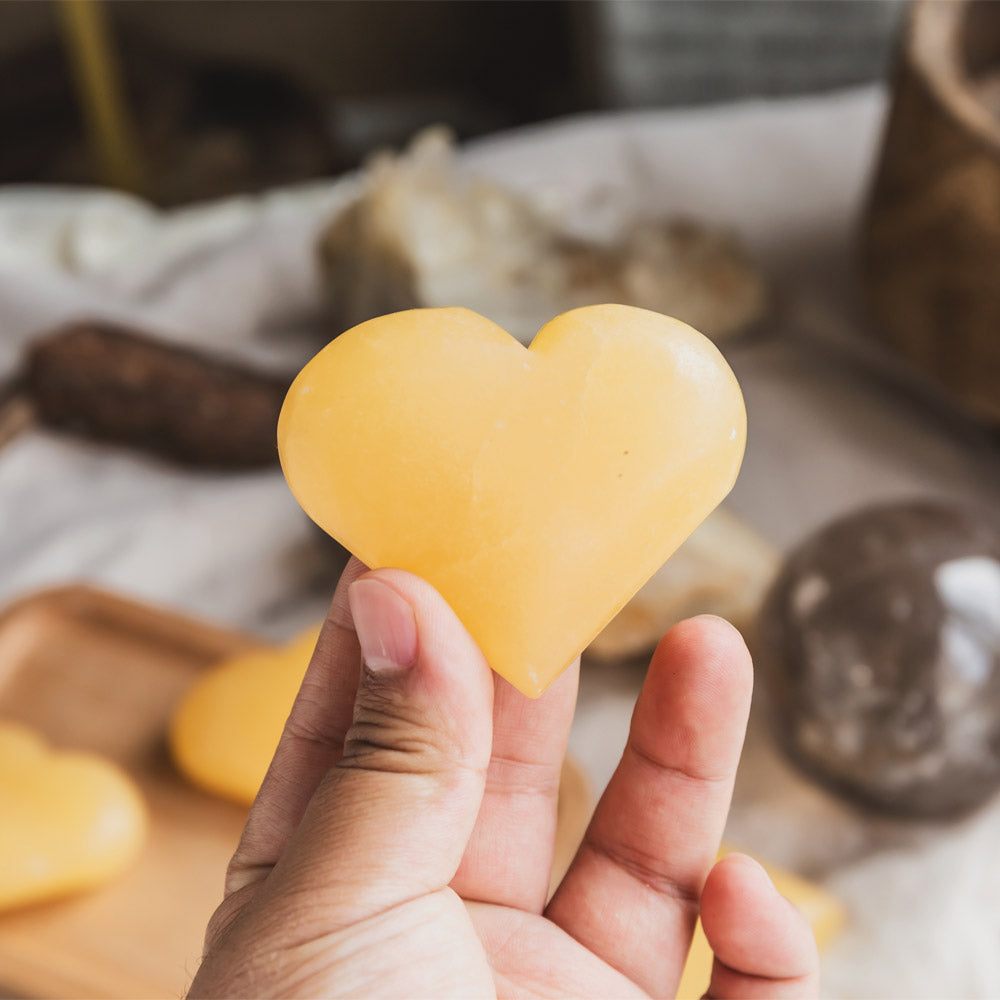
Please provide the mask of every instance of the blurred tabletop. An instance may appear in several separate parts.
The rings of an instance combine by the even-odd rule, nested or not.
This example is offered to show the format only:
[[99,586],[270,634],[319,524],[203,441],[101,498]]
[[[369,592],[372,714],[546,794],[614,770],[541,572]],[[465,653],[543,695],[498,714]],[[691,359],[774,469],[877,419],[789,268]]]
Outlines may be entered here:
[[[602,237],[643,216],[685,216],[736,231],[765,268],[777,293],[767,329],[721,345],[744,387],[750,422],[749,450],[731,505],[765,536],[785,549],[831,517],[870,500],[930,495],[984,499],[1000,497],[1000,458],[989,440],[883,354],[867,333],[857,294],[853,250],[886,110],[882,91],[867,89],[807,99],[572,118],[482,140],[462,152],[466,167],[524,192],[577,233]],[[33,188],[0,188],[0,378],[13,373],[29,338],[66,321],[87,317],[124,322],[162,337],[292,369],[315,352],[323,321],[313,247],[319,231],[358,189],[349,177],[162,213],[131,197],[108,192]],[[316,538],[276,470],[226,475],[185,471],[127,451],[33,430],[0,450],[0,602],[49,585],[79,580],[278,639],[323,616],[330,592]],[[983,997],[1000,995],[1000,869],[990,863],[1000,834],[1000,806],[949,826],[868,819],[806,782],[782,763],[757,718],[753,719],[727,838],[732,844],[826,882],[850,909],[849,927],[824,956],[824,994],[833,997]],[[642,671],[586,665],[571,746],[599,789],[607,781],[623,744]]]

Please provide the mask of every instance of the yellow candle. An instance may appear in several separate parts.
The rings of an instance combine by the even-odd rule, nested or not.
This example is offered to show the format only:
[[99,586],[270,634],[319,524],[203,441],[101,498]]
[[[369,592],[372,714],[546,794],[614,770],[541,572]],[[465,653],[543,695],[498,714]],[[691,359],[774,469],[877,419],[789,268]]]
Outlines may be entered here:
[[278,425],[279,454],[289,487],[310,517],[369,566],[405,568],[427,579],[449,602],[481,647],[491,667],[527,695],[537,696],[559,675],[732,488],[745,445],[745,411],[737,381],[714,344],[687,325],[658,314],[618,304],[575,309],[552,320],[527,348],[490,321],[466,309],[417,309],[370,320],[341,335],[309,362],[290,388]]
[[79,99],[83,110],[92,149],[96,156],[103,181],[129,191],[140,192],[143,172],[139,153],[129,118],[106,9],[98,0],[62,0],[56,8],[62,17],[69,54],[72,62]]

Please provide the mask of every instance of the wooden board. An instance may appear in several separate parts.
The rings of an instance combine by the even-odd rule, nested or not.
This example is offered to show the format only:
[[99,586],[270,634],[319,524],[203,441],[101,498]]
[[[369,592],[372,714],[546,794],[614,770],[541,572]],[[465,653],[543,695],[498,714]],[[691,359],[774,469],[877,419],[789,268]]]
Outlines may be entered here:
[[[171,765],[165,742],[166,723],[177,700],[204,667],[226,655],[257,644],[251,637],[84,587],[73,587],[40,593],[0,612],[0,718],[18,720],[42,732],[56,746],[89,749],[119,762],[138,783],[147,799],[152,819],[149,839],[137,864],[121,879],[95,892],[0,915],[0,994],[40,997],[175,997],[184,994],[198,964],[206,921],[221,898],[225,868],[242,830],[247,810],[198,791],[183,780]],[[557,870],[564,869],[586,824],[590,797],[580,773],[571,767],[564,774]]]
[[49,591],[13,606],[0,616],[0,717],[21,721],[41,731],[57,746],[93,750],[121,763],[139,784],[147,800],[152,819],[150,835],[138,863],[125,877],[96,892],[0,916],[0,986],[9,992],[40,996],[107,997],[163,997],[183,994],[196,968],[206,921],[220,899],[225,868],[245,821],[245,810],[197,792],[172,769],[165,743],[165,726],[174,703],[205,665],[251,642],[249,638],[83,588]]

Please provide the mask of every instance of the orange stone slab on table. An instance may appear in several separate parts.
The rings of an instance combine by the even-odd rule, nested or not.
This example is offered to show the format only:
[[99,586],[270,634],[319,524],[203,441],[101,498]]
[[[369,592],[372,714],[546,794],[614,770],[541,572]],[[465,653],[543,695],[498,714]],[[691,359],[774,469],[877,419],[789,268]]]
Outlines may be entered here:
[[415,309],[371,320],[343,333],[306,365],[291,387],[278,424],[279,453],[290,489],[312,519],[370,567],[398,566],[422,576],[438,589],[469,629],[493,668],[527,695],[538,696],[563,671],[732,488],[743,456],[747,420],[737,381],[713,342],[677,320],[632,307],[607,305],[574,309],[547,323],[528,349],[492,322],[466,309]]

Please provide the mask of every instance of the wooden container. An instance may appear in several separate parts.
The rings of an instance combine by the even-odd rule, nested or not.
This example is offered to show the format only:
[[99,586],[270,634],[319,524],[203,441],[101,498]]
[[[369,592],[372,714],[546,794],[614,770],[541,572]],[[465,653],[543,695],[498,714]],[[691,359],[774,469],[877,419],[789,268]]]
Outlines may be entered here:
[[863,234],[863,274],[868,304],[881,333],[900,354],[950,392],[967,411],[993,425],[1000,425],[1000,5],[986,0],[918,0],[909,11],[899,56],[890,114]]

